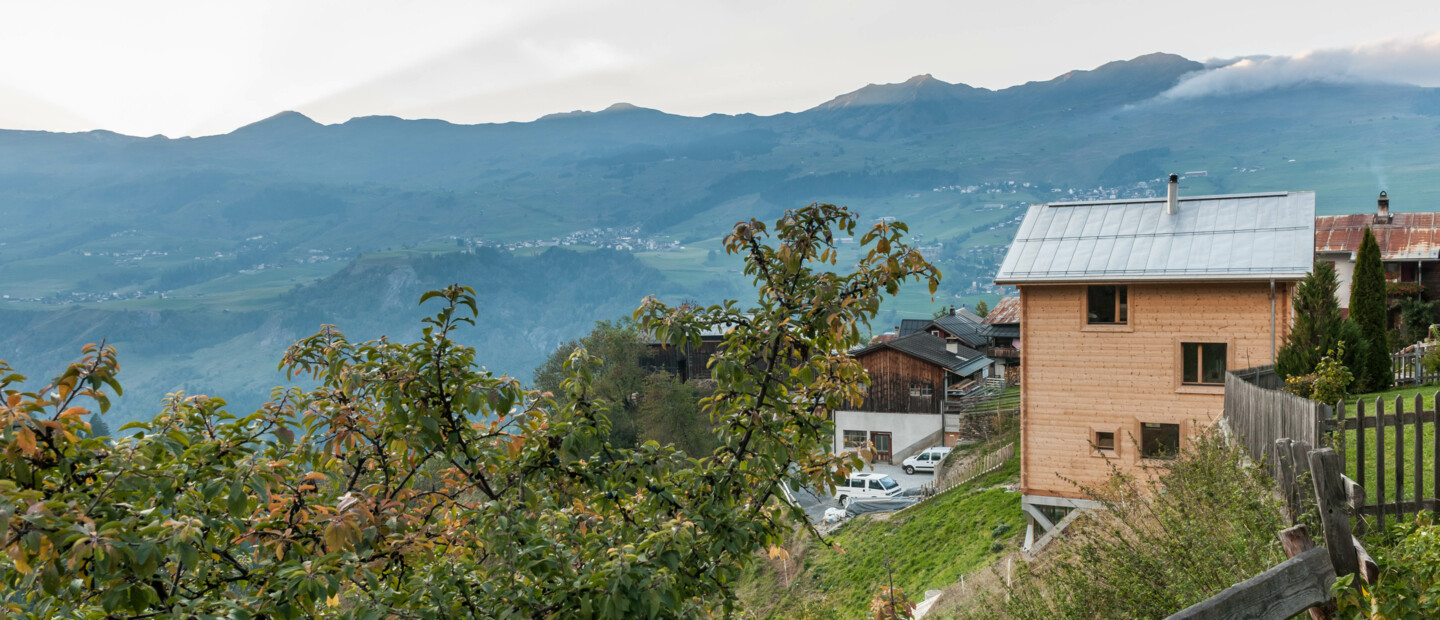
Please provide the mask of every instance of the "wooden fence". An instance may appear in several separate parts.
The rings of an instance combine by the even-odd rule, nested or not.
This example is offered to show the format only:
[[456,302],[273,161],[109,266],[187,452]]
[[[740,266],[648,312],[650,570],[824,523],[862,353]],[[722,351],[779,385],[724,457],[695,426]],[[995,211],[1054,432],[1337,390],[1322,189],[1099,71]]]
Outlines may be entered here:
[[938,468],[932,482],[922,485],[920,495],[926,499],[935,496],[997,469],[1014,456],[1016,445],[1013,441],[993,452],[966,461],[955,467],[942,470]]
[[1425,370],[1422,360],[1424,355],[1420,350],[1407,353],[1392,354],[1391,359],[1393,375],[1396,385],[1419,385],[1440,382],[1440,373],[1431,373]]
[[1276,451],[1275,441],[1283,437],[1306,442],[1311,446],[1320,446],[1325,421],[1330,417],[1330,406],[1279,390],[1281,381],[1269,366],[1231,371],[1226,374],[1223,416],[1231,433],[1239,439],[1254,459],[1267,461],[1277,481],[1281,474],[1279,467],[1281,454]]
[[1346,410],[1344,401],[1337,405],[1335,418],[1326,423],[1328,430],[1334,431],[1333,443],[1339,450],[1349,471],[1354,471],[1354,481],[1363,488],[1370,500],[1363,508],[1363,514],[1378,516],[1379,527],[1384,528],[1387,517],[1398,519],[1421,510],[1440,511],[1440,436],[1440,424],[1437,420],[1436,405],[1440,392],[1435,392],[1430,399],[1431,409],[1425,409],[1423,396],[1417,394],[1411,399],[1397,396],[1392,400],[1357,401],[1353,412]]

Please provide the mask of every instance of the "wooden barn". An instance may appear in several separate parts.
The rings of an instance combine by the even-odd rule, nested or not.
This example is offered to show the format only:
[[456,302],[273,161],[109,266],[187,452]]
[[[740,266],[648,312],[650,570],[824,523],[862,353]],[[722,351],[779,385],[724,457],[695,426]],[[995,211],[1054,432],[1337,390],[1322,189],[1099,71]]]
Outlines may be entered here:
[[1102,483],[1114,467],[1129,473],[1148,461],[1168,459],[1197,432],[1213,423],[1222,413],[1225,371],[1268,364],[1289,331],[1293,285],[1310,271],[1313,258],[1314,193],[1298,192],[1178,198],[1173,176],[1168,199],[1031,205],[995,281],[1019,288],[1019,326],[1026,356],[1021,372],[1022,505],[1030,518],[1027,547],[1034,538],[1036,524],[1048,532],[1072,509],[1094,507],[1076,486]]
[[955,351],[945,340],[926,332],[921,331],[903,337],[873,344],[852,354],[866,370],[870,383],[864,403],[857,409],[836,411],[836,452],[858,448],[869,443],[875,451],[875,460],[879,462],[899,461],[921,450],[944,443],[944,413],[947,396],[954,387],[975,384],[984,377],[992,361],[976,350],[962,347]]

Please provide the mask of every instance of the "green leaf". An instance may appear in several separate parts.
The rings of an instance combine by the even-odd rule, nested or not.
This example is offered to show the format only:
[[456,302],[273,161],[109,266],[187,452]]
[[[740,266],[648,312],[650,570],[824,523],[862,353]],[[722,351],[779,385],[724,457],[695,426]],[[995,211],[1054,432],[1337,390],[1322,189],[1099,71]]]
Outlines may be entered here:
[[244,487],[243,481],[237,480],[232,483],[227,501],[227,508],[232,516],[239,518],[247,515],[248,511],[248,502]]

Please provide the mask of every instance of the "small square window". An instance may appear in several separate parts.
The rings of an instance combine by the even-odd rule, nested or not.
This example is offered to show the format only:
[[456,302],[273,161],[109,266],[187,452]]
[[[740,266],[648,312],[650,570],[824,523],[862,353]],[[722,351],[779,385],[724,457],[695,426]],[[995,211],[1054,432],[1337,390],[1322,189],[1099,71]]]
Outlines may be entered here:
[[1141,434],[1141,457],[1146,458],[1154,458],[1159,459],[1172,458],[1178,454],[1180,442],[1180,426],[1176,424],[1154,423],[1142,423]]
[[1223,343],[1182,343],[1182,383],[1197,385],[1223,385],[1225,381],[1224,377],[1227,369],[1227,345]]
[[846,449],[859,449],[864,447],[868,441],[868,435],[867,431],[861,430],[845,430],[843,433],[843,447]]
[[1115,432],[1095,432],[1094,445],[1095,449],[1100,450],[1113,451],[1115,448]]
[[1087,324],[1114,324],[1121,325],[1128,324],[1128,287],[1123,285],[1092,285],[1087,287]]

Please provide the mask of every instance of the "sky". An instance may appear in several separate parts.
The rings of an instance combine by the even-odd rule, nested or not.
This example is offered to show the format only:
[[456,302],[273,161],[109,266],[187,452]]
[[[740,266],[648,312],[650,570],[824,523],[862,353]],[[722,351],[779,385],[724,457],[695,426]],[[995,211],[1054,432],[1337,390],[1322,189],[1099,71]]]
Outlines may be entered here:
[[378,113],[465,123],[527,121],[555,112],[601,109],[619,101],[686,115],[798,112],[870,83],[894,83],[925,72],[945,81],[998,89],[1161,50],[1197,60],[1251,58],[1194,76],[1167,96],[1182,97],[1264,88],[1304,80],[1385,80],[1440,87],[1440,2],[1409,0],[1278,2],[1259,0],[1167,3],[1150,0],[1005,0],[786,1],[448,0],[374,2],[369,0],[206,1],[0,0],[0,128],[69,131],[106,129],[132,135],[196,136],[223,133],[285,110],[297,110],[325,124]]

